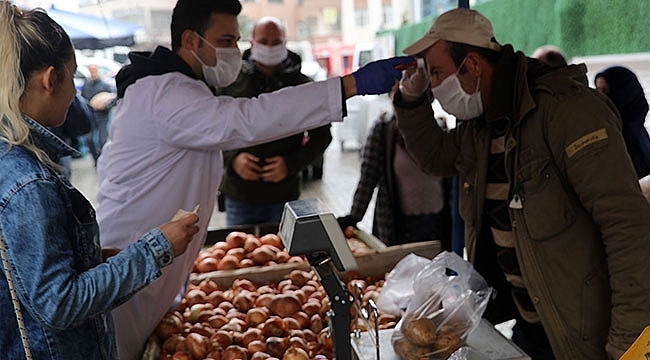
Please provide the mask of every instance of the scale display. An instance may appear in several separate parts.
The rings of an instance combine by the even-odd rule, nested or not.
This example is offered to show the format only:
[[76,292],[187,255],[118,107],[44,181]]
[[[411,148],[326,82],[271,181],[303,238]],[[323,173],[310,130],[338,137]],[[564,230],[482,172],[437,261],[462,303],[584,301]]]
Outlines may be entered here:
[[330,258],[338,271],[356,270],[358,266],[341,229],[335,217],[319,199],[305,199],[286,202],[279,229],[279,234],[289,254],[298,256],[305,255],[311,263]]

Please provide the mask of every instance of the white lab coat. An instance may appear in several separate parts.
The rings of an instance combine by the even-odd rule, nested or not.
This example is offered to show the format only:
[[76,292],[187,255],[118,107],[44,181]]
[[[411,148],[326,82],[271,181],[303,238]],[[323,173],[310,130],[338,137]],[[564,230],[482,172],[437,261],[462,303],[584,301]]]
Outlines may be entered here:
[[147,340],[164,314],[174,305],[174,299],[183,287],[197,255],[204,243],[218,188],[223,172],[222,151],[270,141],[336,121],[342,120],[342,99],[340,79],[336,78],[264,94],[254,99],[214,96],[203,82],[175,72],[157,76],[147,76],[130,85],[114,110],[109,138],[98,161],[99,186],[97,198],[99,202],[97,212],[102,246],[122,248],[135,241],[150,229],[169,221],[178,209],[190,210],[200,203],[200,230],[184,254],[174,260],[173,264],[162,269],[163,276],[112,312],[116,327],[118,348],[122,359],[131,360],[137,359]]

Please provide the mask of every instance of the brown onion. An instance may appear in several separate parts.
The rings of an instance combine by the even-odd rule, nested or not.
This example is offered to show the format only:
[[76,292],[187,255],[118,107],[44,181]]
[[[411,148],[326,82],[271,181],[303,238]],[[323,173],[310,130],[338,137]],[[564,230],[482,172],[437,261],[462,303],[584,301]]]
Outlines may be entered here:
[[279,294],[274,296],[269,306],[271,313],[284,317],[290,316],[301,310],[302,305],[300,301],[296,295],[290,293],[288,294]]
[[231,289],[236,293],[242,290],[245,290],[253,292],[257,290],[257,287],[251,280],[243,278],[238,278],[233,281],[233,282],[231,286]]
[[250,235],[246,238],[243,248],[249,253],[256,249],[257,248],[262,244],[260,240],[254,236]]
[[271,356],[268,354],[262,351],[257,351],[253,353],[250,360],[263,360],[270,359]]
[[183,322],[176,312],[171,312],[166,314],[160,322],[155,329],[155,334],[162,339],[166,339],[175,334],[179,334],[183,332]]
[[267,353],[275,357],[281,358],[286,350],[288,346],[288,339],[283,337],[268,337],[266,340],[266,345]]
[[289,346],[291,347],[295,347],[300,348],[304,350],[307,350],[307,342],[301,337],[290,337],[289,340]]
[[247,255],[252,260],[258,265],[264,265],[270,261],[274,260],[276,256],[274,252],[269,248],[264,246],[260,246]]
[[210,337],[210,340],[214,347],[215,343],[219,345],[222,349],[224,349],[233,344],[233,338],[230,331],[219,329]]
[[235,248],[233,248],[227,251],[226,254],[227,255],[231,255],[235,256],[238,260],[238,262],[240,261],[246,257],[246,252],[243,248],[239,247]]
[[193,305],[198,304],[202,304],[206,302],[207,295],[206,294],[203,290],[196,288],[188,291],[185,295],[185,299],[187,300],[187,304],[186,306],[190,307]]
[[309,272],[301,270],[295,269],[297,270],[293,270],[289,275],[289,278],[294,285],[301,287],[307,284],[307,281],[311,280],[312,276]]
[[208,322],[212,328],[218,329],[222,327],[224,325],[229,322],[229,320],[226,316],[222,315],[214,315],[208,319]]
[[255,306],[258,307],[265,307],[270,308],[270,305],[273,299],[275,294],[271,293],[267,293],[259,295],[255,302]]
[[287,251],[286,250],[282,250],[276,254],[276,261],[279,263],[287,263],[291,257]]
[[178,351],[172,355],[172,360],[193,360],[192,355],[188,353],[190,352],[184,351]]
[[315,314],[311,317],[310,321],[311,319],[310,329],[315,333],[319,333],[322,329],[323,331],[323,321],[319,314]]
[[291,316],[295,319],[296,319],[300,327],[300,329],[308,328],[310,323],[310,316],[304,312],[303,311],[299,311],[294,314]]
[[239,264],[239,268],[247,268],[257,266],[254,261],[248,258],[244,258],[246,259],[242,259]]
[[233,299],[233,306],[240,311],[245,313],[253,307],[255,302],[256,293],[245,290],[241,290]]
[[226,254],[219,262],[218,266],[218,270],[222,271],[223,270],[232,270],[237,268],[239,263],[239,259],[235,256]]
[[254,340],[250,341],[247,345],[247,349],[250,354],[253,354],[257,352],[265,352],[266,350],[266,346],[265,341],[261,340],[257,339],[259,340]]
[[250,342],[254,340],[261,340],[263,339],[262,330],[258,328],[248,328],[245,332],[241,334],[240,341],[240,345],[247,347]]
[[216,271],[218,270],[219,260],[213,257],[207,257],[196,263],[196,268],[199,273],[205,273],[209,272]]
[[187,334],[186,342],[188,350],[194,358],[203,359],[211,349],[209,347],[209,342],[208,337],[199,334],[194,332]]
[[291,317],[284,317],[283,320],[285,323],[288,331],[296,329],[302,329],[299,322],[295,318]]
[[244,244],[248,236],[246,233],[238,231],[233,231],[226,236],[225,241],[229,246],[231,248],[239,247],[243,247]]
[[161,346],[161,351],[166,354],[174,354],[174,353],[179,350],[177,349],[179,344],[180,343],[185,341],[185,337],[180,334],[173,334],[165,340]]
[[245,320],[248,325],[254,327],[264,322],[268,319],[270,315],[270,311],[265,307],[256,307],[249,310],[246,314]]
[[282,358],[282,360],[310,360],[310,359],[307,352],[303,349],[298,347],[289,347],[284,354]]
[[277,234],[266,234],[260,238],[261,243],[264,244],[268,244],[280,249],[284,248],[283,242]]
[[287,332],[286,325],[282,318],[276,316],[272,316],[262,324],[262,332],[265,337],[282,337],[286,336]]
[[229,345],[222,353],[222,355],[221,360],[235,360],[237,359],[242,360],[246,360],[247,358],[247,349],[237,345]]

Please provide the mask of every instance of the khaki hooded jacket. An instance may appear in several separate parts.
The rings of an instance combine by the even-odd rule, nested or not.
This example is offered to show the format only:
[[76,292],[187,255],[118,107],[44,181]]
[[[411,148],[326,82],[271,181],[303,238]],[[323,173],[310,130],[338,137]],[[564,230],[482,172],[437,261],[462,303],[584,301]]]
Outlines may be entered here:
[[443,176],[460,175],[460,211],[466,226],[466,248],[470,260],[481,274],[496,266],[493,253],[478,250],[489,237],[483,214],[491,128],[497,123],[506,124],[505,166],[510,188],[509,200],[519,195],[521,207],[512,202],[509,212],[516,239],[516,251],[525,284],[558,359],[606,359],[606,342],[625,350],[650,321],[650,207],[642,193],[622,137],[620,118],[612,103],[599,93],[574,79],[585,79],[586,66],[580,64],[554,70],[505,45],[495,71],[491,103],[486,105],[484,116],[462,122],[457,128],[445,133],[436,124],[431,106],[426,100],[416,103],[403,103],[398,93],[395,102],[398,126],[405,139],[408,150],[426,171]]

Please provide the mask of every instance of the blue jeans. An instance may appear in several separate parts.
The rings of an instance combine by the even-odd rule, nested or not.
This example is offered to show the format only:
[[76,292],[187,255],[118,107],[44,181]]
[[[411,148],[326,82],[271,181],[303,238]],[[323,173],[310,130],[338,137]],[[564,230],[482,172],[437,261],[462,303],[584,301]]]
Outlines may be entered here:
[[284,209],[285,202],[266,204],[252,204],[236,200],[225,195],[226,223],[227,226],[246,225],[268,223],[279,223]]

